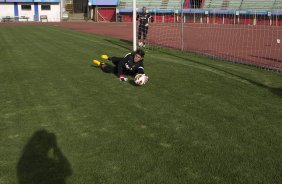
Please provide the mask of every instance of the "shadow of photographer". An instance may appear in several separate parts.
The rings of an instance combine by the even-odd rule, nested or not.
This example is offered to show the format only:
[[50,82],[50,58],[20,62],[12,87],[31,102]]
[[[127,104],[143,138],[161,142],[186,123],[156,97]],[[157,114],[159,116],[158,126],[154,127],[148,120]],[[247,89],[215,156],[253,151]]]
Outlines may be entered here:
[[24,148],[21,156],[18,163],[17,168],[18,183],[21,184],[65,184],[66,178],[72,174],[71,168],[70,164],[64,156],[58,146],[55,134],[47,132],[46,130],[37,130],[32,136]]

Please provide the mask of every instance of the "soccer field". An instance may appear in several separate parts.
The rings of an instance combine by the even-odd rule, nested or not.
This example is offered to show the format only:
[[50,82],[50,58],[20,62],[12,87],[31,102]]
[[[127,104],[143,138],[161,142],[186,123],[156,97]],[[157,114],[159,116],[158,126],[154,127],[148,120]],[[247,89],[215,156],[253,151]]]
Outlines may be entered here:
[[149,78],[148,83],[142,87],[133,85],[131,77],[129,82],[120,82],[114,75],[104,73],[90,62],[94,59],[100,59],[100,54],[107,54],[111,56],[122,56],[130,51],[132,45],[116,38],[104,37],[61,28],[54,26],[1,26],[0,31],[0,101],[1,105],[0,116],[0,184],[50,183],[55,184],[94,184],[98,183],[113,184],[132,184],[137,183],[152,184],[222,183],[231,184],[262,183],[277,184],[282,181],[282,74],[252,67],[214,60],[202,56],[171,50],[146,50],[145,63],[145,71]]

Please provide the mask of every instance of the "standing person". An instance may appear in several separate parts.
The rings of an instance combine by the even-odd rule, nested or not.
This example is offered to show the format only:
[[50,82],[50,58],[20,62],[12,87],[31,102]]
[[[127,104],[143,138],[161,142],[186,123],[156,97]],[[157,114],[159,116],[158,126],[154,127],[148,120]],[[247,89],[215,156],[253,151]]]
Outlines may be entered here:
[[105,59],[112,61],[114,65],[114,67],[106,63],[98,61],[99,60],[93,60],[93,63],[101,68],[104,72],[108,73],[112,73],[116,74],[120,81],[127,81],[126,75],[130,75],[134,77],[138,74],[145,74],[144,69],[144,63],[143,65],[145,53],[142,49],[137,49],[137,50],[131,53],[126,54],[124,57],[118,57],[112,56],[114,57],[109,57],[106,55],[102,55],[102,58]]
[[[145,47],[147,35],[149,26],[149,22],[153,22],[154,21],[153,17],[149,14],[148,14],[146,10],[147,10],[146,7],[143,7],[142,9],[142,13],[137,15],[136,21],[137,19],[137,22],[140,18],[138,30],[138,46],[141,47]],[[143,34],[143,41],[141,38]]]

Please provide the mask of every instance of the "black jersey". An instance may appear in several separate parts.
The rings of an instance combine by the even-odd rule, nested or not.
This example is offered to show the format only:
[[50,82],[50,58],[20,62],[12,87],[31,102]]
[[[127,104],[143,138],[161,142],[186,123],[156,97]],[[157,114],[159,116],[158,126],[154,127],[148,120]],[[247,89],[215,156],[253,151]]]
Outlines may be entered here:
[[144,26],[150,22],[150,21],[153,22],[153,17],[149,14],[145,13],[141,12],[143,13],[137,15],[137,20],[140,19],[140,24],[138,25]]
[[118,73],[118,75],[126,74],[125,73],[130,75],[143,74],[144,74],[144,71],[143,60],[142,60],[138,62],[134,62],[134,55],[132,53],[128,53],[117,65]]

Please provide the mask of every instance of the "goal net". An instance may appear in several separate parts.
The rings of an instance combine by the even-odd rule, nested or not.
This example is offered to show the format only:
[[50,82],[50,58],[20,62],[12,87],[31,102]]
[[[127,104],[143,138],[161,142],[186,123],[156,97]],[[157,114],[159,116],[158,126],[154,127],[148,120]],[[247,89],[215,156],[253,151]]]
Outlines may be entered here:
[[[149,27],[147,37],[145,41],[145,48],[156,49],[167,47],[207,55],[211,57],[239,63],[282,71],[282,0],[271,0],[267,1],[261,0],[207,0],[203,1],[199,0],[159,0],[149,1],[141,0],[137,2],[137,12],[140,13],[143,6],[147,6],[147,13],[150,14],[154,21],[149,23]],[[139,26],[140,20],[137,24],[137,32]]]
[[181,15],[183,2],[179,0],[157,0],[155,1],[151,1],[146,4],[145,1],[137,1],[137,14],[141,16],[143,7],[146,7],[146,13],[150,16],[148,30],[147,35],[144,35],[144,31],[146,33],[140,22],[140,18],[138,19],[137,24],[137,40],[143,42],[146,48],[150,48],[151,49],[155,48],[170,47],[180,49],[182,41],[181,34],[181,29],[183,25],[181,21],[182,21]]

